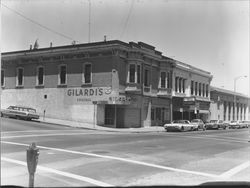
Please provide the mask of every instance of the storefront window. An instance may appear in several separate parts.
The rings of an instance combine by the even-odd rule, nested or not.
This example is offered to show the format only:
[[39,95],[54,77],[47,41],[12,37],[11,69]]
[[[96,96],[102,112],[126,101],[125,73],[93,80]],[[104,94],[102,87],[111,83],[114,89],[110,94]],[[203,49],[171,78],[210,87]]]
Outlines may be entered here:
[[152,108],[151,111],[151,120],[154,120],[155,118],[155,109]]
[[156,120],[161,120],[161,108],[156,108]]

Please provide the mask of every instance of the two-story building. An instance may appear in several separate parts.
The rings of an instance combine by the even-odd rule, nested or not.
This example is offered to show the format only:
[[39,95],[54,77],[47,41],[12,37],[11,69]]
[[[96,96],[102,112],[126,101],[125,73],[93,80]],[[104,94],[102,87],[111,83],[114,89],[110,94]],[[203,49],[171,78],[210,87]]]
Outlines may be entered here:
[[155,47],[141,42],[135,43],[133,42],[127,43],[117,40],[101,42],[44,48],[2,53],[1,88],[2,88],[1,99],[2,103],[0,108],[6,108],[10,105],[21,105],[30,106],[36,108],[41,117],[69,120],[88,123],[95,123],[99,125],[121,128],[122,127],[136,127],[158,125],[172,118],[172,106],[171,102],[173,83],[173,67],[175,67],[175,62],[171,59],[163,56],[161,52],[155,50]]
[[212,75],[208,72],[178,61],[175,61],[175,66],[173,70],[173,84],[174,86],[172,102],[173,104],[173,119],[184,119],[191,120],[197,118],[201,119],[205,121],[209,118],[210,95],[210,83],[212,79]]

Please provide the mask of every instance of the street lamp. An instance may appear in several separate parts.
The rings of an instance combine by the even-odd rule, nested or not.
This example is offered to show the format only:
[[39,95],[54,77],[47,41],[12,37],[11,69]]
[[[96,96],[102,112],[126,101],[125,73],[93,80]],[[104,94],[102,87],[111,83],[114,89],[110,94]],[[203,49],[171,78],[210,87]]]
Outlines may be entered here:
[[246,77],[244,78],[248,77],[246,75],[242,75],[242,76],[235,77],[234,80],[234,110],[233,119],[236,120],[237,109],[236,104],[236,81],[241,78]]

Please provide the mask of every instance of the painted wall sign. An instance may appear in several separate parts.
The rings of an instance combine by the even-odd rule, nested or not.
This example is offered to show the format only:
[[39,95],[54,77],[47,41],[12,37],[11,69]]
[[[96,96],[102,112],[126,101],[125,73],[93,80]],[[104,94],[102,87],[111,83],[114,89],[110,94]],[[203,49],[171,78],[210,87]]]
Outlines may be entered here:
[[90,103],[92,104],[92,101],[109,101],[109,97],[114,95],[112,92],[112,88],[110,87],[92,87],[88,88],[67,88],[65,91],[65,102],[73,104]]
[[125,105],[125,104],[127,105],[131,103],[131,97],[122,95],[118,95],[120,96],[110,96],[109,99],[109,104],[120,104]]

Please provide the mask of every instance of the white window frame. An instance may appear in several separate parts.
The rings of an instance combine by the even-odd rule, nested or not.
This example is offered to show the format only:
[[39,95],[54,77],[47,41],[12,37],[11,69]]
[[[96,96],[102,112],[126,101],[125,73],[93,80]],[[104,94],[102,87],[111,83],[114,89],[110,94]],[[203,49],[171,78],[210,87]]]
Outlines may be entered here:
[[[44,86],[45,78],[45,70],[44,66],[38,66],[37,69],[37,74],[36,79],[37,77],[36,82],[36,86]],[[42,68],[43,68],[43,80],[42,84],[39,84],[39,69]]]
[[[19,87],[23,87],[24,85],[24,68],[22,67],[17,67],[16,70],[16,86]],[[22,83],[23,84],[19,85],[19,78],[18,80],[19,75],[18,77],[19,69],[22,69],[23,73],[22,78]]]
[[[93,66],[92,68],[92,63],[88,62],[84,63],[83,62],[82,69],[82,84],[92,84],[92,77],[93,73],[92,75]],[[88,83],[86,83],[85,78],[85,69],[86,65],[91,65],[90,80],[90,82]]]
[[[169,88],[167,87],[168,83],[167,85],[168,81],[168,72],[166,71],[160,71],[160,73],[159,86],[157,87],[164,89]],[[162,83],[161,74],[164,73],[165,73],[165,85],[166,86],[162,87]]]
[[[1,69],[1,76],[0,80],[2,77],[2,71],[3,73],[3,85],[0,86],[3,87],[5,87],[5,69]],[[1,85],[2,83],[2,81],[1,79]]]
[[[58,85],[67,85],[67,65],[65,64],[60,64],[58,67]],[[61,67],[62,67],[65,66],[66,68],[65,81],[65,83],[61,83],[61,76],[60,78],[61,71]]]

